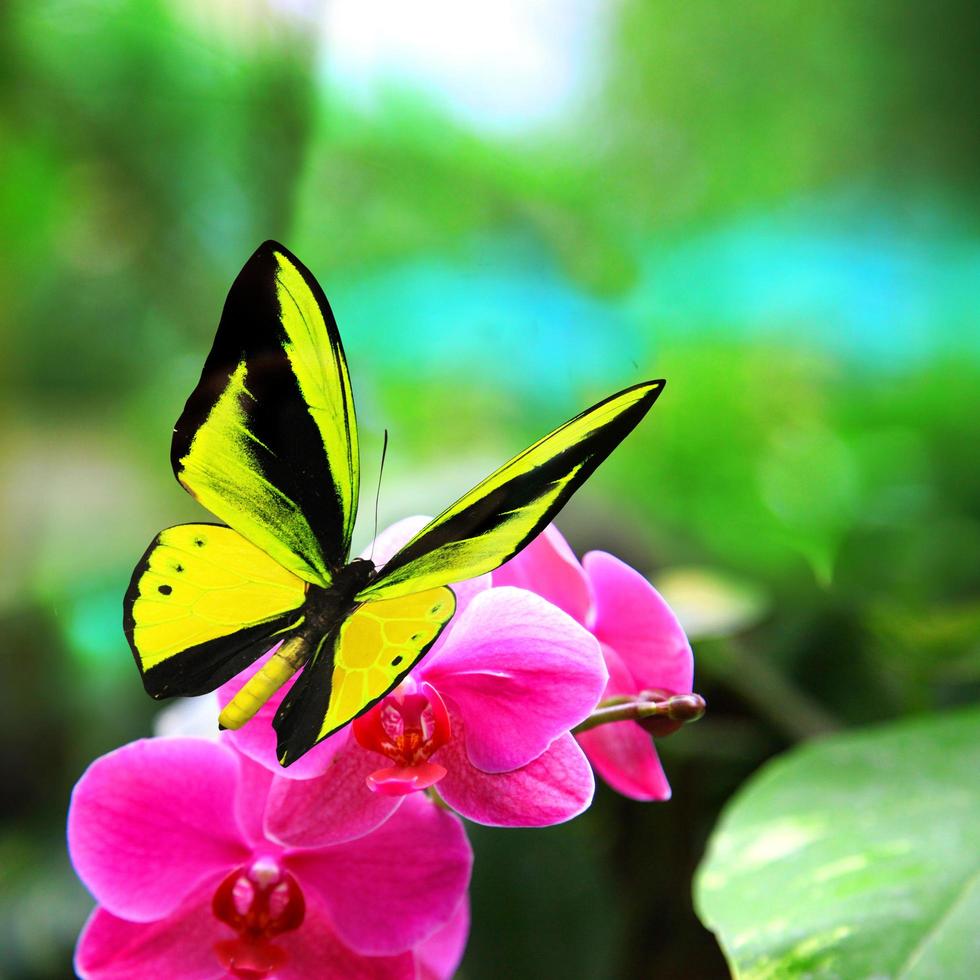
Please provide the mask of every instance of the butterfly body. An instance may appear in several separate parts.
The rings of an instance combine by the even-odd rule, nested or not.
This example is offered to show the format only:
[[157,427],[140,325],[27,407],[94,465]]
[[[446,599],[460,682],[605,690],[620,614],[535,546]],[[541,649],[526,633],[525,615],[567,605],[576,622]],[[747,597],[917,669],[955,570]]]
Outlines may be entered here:
[[233,284],[200,380],[175,427],[171,455],[174,472],[184,488],[227,525],[191,524],[168,528],[156,537],[136,568],[124,601],[124,628],[147,691],[156,698],[213,691],[274,647],[275,651],[223,711],[221,725],[239,728],[283,685],[296,678],[275,715],[279,759],[284,766],[365,711],[396,687],[431,647],[456,609],[450,584],[490,572],[523,548],[644,416],[663,389],[664,381],[646,381],[618,392],[570,420],[510,460],[431,521],[379,569],[367,559],[348,560],[359,491],[359,467],[354,404],[343,346],[326,297],[310,272],[282,246],[268,241],[253,254]]
[[326,588],[312,585],[308,588],[306,602],[303,607],[304,616],[310,629],[317,632],[329,631],[358,605],[355,597],[376,575],[375,565],[369,559],[355,558],[348,564],[343,566],[335,572],[330,586]]

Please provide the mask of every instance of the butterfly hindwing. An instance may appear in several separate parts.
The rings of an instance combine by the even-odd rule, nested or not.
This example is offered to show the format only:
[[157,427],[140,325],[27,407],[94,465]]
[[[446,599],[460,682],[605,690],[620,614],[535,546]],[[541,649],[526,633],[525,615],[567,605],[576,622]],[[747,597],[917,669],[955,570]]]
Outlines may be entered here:
[[312,274],[282,246],[268,241],[246,263],[229,292],[212,348],[198,384],[175,427],[171,455],[176,477],[197,500],[287,569],[309,583],[328,587],[334,569],[346,561],[356,513],[359,483],[357,435],[353,398],[342,344],[329,304]]
[[455,596],[449,588],[439,587],[392,599],[366,602],[356,608],[323,643],[281,706],[273,724],[278,734],[278,753],[281,764],[287,765],[320,741],[345,725],[387,694],[406,676],[433,644],[455,611]]
[[188,524],[167,528],[156,537],[136,568],[124,601],[124,628],[148,693],[155,697],[190,696],[210,692],[246,667],[275,643],[278,637],[298,624],[307,589],[304,582],[230,528],[206,524]]
[[652,381],[625,389],[568,421],[502,466],[417,533],[383,568],[377,578],[356,596],[361,600],[389,598],[452,583],[492,571],[523,548],[557,513],[573,493],[646,414],[663,389],[664,381]]

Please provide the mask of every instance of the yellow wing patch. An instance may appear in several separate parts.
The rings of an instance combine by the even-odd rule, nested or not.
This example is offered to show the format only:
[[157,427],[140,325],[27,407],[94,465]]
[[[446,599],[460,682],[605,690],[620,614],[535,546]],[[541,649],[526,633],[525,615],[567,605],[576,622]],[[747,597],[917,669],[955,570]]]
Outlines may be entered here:
[[402,597],[364,603],[353,612],[340,629],[335,647],[330,701],[317,741],[346,724],[389,691],[407,674],[434,642],[455,611],[455,596],[449,588],[441,587]]
[[127,633],[142,670],[149,671],[176,654],[208,642],[278,618],[300,607],[305,600],[306,584],[229,527],[199,524],[171,527],[159,535],[138,567],[127,597]]

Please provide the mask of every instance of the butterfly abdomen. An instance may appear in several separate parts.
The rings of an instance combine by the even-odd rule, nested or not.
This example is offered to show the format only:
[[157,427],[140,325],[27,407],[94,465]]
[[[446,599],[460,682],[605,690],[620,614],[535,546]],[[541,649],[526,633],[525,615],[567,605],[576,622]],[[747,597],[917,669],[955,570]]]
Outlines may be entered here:
[[236,694],[219,716],[219,726],[224,729],[238,729],[253,717],[259,710],[306,662],[311,651],[310,641],[304,631],[287,638],[266,663]]

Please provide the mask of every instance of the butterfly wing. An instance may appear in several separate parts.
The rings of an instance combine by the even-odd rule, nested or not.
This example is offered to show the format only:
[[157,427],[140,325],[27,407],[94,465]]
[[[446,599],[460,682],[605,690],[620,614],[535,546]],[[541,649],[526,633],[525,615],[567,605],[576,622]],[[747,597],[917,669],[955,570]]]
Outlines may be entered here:
[[327,637],[282,704],[273,722],[278,735],[278,756],[283,766],[293,762],[317,743],[342,727],[390,692],[410,671],[432,645],[455,611],[455,596],[449,588],[441,587],[396,598],[366,602],[356,608],[331,636]]
[[561,426],[498,469],[422,529],[384,566],[377,578],[358,594],[358,600],[387,599],[460,581],[494,570],[522,549],[550,521],[583,482],[641,420],[664,388],[664,380],[635,385],[611,396]]
[[299,625],[307,584],[229,527],[206,524],[188,524],[167,528],[156,537],[136,568],[124,601],[124,628],[146,689],[153,697],[190,696],[209,692],[235,675],[275,643],[278,636]]
[[359,473],[355,412],[348,371],[340,337],[326,297],[310,272],[281,245],[266,241],[248,260],[229,292],[214,342],[199,381],[175,427],[171,455],[175,474],[183,486],[208,509],[299,578],[326,587],[332,580],[331,570],[346,561],[357,508]]

